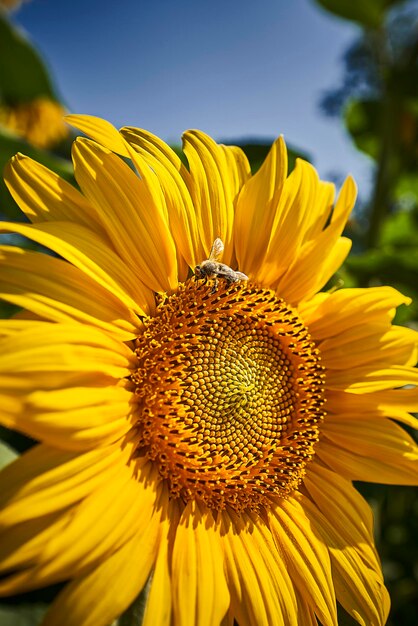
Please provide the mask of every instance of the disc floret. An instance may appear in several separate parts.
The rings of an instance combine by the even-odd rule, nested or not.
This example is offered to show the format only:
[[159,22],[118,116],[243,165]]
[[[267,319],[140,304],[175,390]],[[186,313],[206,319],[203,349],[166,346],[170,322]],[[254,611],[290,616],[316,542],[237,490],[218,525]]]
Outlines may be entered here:
[[324,373],[318,351],[297,313],[270,290],[245,283],[223,284],[216,290],[191,279],[159,304],[154,317],[146,321],[144,333],[137,339],[135,349],[139,365],[132,377],[137,401],[138,435],[137,451],[157,463],[161,477],[168,482],[171,497],[179,497],[186,501],[195,498],[203,500],[210,508],[223,509],[228,506],[238,511],[246,509],[258,510],[275,497],[284,497],[297,488],[304,474],[306,463],[312,458],[323,414]]

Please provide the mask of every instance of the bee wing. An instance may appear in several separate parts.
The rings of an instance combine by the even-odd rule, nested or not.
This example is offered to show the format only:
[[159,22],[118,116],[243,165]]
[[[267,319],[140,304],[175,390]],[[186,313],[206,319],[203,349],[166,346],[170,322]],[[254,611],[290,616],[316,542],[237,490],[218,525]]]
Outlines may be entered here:
[[232,282],[236,282],[240,280],[248,280],[248,276],[241,272],[232,270],[229,266],[224,264],[220,263],[217,265],[216,272],[217,276],[226,278]]
[[235,274],[235,272],[228,266],[224,264],[220,263],[218,263],[216,267],[216,275],[220,277],[225,277],[229,278]]
[[224,245],[221,239],[217,238],[214,242],[212,246],[208,260],[214,262],[218,262],[220,259],[222,255],[224,249]]

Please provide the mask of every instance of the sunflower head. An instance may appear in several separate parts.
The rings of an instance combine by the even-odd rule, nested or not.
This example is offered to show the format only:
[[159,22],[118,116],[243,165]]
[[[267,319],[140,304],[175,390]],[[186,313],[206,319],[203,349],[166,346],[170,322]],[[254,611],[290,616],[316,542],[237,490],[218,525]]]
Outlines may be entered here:
[[63,119],[64,108],[57,102],[45,97],[40,97],[33,100],[12,105],[0,104],[0,124],[20,137],[24,138],[29,143],[36,147],[46,149],[62,141],[68,134],[68,129]]
[[342,234],[355,199],[355,184],[348,178],[335,201],[333,185],[320,180],[312,165],[300,160],[288,176],[285,142],[279,137],[259,171],[252,176],[245,154],[238,148],[220,145],[198,130],[183,135],[186,164],[164,142],[146,131],[128,127],[118,131],[105,121],[85,116],[68,116],[88,137],[75,140],[72,152],[77,189],[28,157],[17,155],[6,169],[6,183],[30,223],[2,223],[2,232],[17,232],[54,253],[1,246],[1,296],[22,311],[0,325],[0,422],[40,442],[5,470],[0,478],[0,594],[8,595],[67,580],[46,616],[44,626],[106,626],[125,610],[148,582],[144,626],[217,625],[236,622],[241,626],[312,626],[337,626],[337,602],[361,624],[384,625],[390,604],[374,544],[371,510],[352,485],[353,480],[417,484],[417,445],[397,422],[417,427],[410,412],[418,409],[417,332],[392,325],[395,308],[410,301],[390,287],[321,291],[344,261],[352,244]]
[[171,496],[187,500],[199,499],[215,510],[229,506],[236,510],[259,509],[261,504],[268,504],[271,497],[285,496],[299,486],[307,461],[312,458],[323,414],[324,369],[321,364],[319,353],[295,310],[288,306],[271,291],[252,285],[230,285],[224,282],[217,290],[190,279],[159,305],[153,317],[145,322],[145,331],[134,343],[139,366],[131,377],[138,404],[138,454],[143,454],[157,463],[160,473],[168,482]]

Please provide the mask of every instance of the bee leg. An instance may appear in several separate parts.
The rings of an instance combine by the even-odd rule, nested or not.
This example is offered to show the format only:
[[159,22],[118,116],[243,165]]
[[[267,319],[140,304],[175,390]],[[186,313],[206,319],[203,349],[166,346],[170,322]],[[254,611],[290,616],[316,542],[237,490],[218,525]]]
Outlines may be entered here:
[[211,294],[215,293],[217,290],[219,282],[217,278],[215,276],[214,281],[211,291]]

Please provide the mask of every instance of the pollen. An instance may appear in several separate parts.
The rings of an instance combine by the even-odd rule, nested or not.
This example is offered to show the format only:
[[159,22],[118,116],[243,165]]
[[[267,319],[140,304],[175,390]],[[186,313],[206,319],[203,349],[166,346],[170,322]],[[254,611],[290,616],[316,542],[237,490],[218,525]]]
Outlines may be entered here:
[[136,453],[156,462],[162,480],[166,481],[172,498],[203,500],[212,509],[221,510],[228,506],[236,511],[259,510],[278,497],[286,497],[298,487],[304,475],[306,464],[312,459],[324,413],[324,372],[319,352],[297,312],[271,291],[246,283],[229,284],[222,280],[217,289],[190,279],[174,294],[160,301],[154,316],[146,321],[144,333],[136,339],[135,350],[139,365],[131,377],[135,391],[138,439]]

